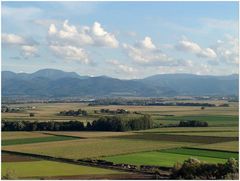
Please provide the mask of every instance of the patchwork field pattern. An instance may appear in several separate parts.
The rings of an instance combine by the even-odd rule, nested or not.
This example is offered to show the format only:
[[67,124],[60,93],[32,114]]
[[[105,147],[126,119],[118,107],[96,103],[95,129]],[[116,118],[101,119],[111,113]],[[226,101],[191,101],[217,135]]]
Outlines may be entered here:
[[[29,110],[19,113],[5,113],[2,115],[3,119],[14,120],[33,120],[37,121],[48,120],[62,121],[75,120],[80,120],[85,123],[93,120],[102,115],[94,113],[94,110],[99,110],[103,108],[112,110],[121,109],[128,109],[132,114],[121,116],[133,117],[138,115],[133,114],[134,111],[150,114],[154,121],[155,125],[159,125],[178,124],[180,120],[190,120],[207,121],[210,127],[164,127],[146,130],[127,132],[108,132],[76,131],[72,132],[66,131],[44,131],[28,132],[24,131],[14,132],[2,132],[2,150],[48,156],[59,158],[66,158],[75,160],[87,158],[94,159],[100,159],[118,163],[141,165],[151,165],[171,167],[177,162],[182,162],[189,158],[195,158],[210,163],[224,163],[230,157],[238,158],[238,103],[229,103],[230,107],[207,107],[202,111],[200,107],[182,106],[88,106],[82,103],[52,103],[40,104],[24,104],[21,106],[32,106],[37,107],[33,110]],[[2,154],[2,171],[3,175],[12,170],[18,178],[36,178],[40,179],[55,178],[76,178],[80,175],[87,179],[96,178],[113,178],[106,176],[130,174],[107,169],[69,164],[60,162],[42,160],[37,158],[25,157],[6,154]],[[59,111],[70,110],[84,109],[88,111],[88,116],[58,116]],[[29,112],[35,112],[35,117],[29,117]],[[220,101],[215,104],[221,104],[225,101]],[[111,113],[106,115],[111,116]]]
[[188,146],[194,145],[194,143],[189,143],[169,141],[161,141],[141,140],[121,139],[105,138],[100,139],[86,139],[76,140],[62,141],[61,144],[58,142],[49,142],[39,143],[20,145],[2,146],[2,150],[16,151],[19,152],[30,153],[42,155],[46,155],[56,157],[69,158],[73,159],[88,158],[115,155],[129,153],[145,151],[157,150],[162,149],[179,147],[183,145]]

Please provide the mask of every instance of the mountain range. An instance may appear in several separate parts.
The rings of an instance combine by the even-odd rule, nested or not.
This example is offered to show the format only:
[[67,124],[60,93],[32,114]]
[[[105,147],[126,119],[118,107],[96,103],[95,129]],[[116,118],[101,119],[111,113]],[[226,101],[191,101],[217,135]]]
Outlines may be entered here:
[[103,76],[94,77],[82,76],[74,72],[65,72],[60,70],[50,69],[43,69],[36,72],[28,74],[29,73],[16,73],[9,71],[2,71],[2,96],[25,96],[48,97],[59,97],[90,96],[96,97],[107,96],[130,96],[147,97],[170,96],[178,96],[185,95],[192,96],[215,95],[219,95],[223,96],[230,95],[238,95],[238,81],[239,77],[238,74],[234,74],[226,76],[195,75],[193,74],[160,74],[141,79],[124,80]]

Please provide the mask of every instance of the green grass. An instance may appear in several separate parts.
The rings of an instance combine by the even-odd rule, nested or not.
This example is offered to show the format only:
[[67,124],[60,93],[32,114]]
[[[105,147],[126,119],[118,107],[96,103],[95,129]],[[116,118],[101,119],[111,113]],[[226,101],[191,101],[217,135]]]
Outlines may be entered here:
[[203,149],[186,148],[185,148],[177,148],[173,149],[161,150],[161,152],[169,153],[173,153],[177,154],[186,155],[203,156],[215,158],[221,158],[223,159],[234,158],[238,159],[238,153],[222,151],[205,150]]
[[28,138],[12,139],[6,140],[2,140],[2,146],[12,145],[27,144],[37,143],[44,142],[50,142],[61,141],[68,140],[79,139],[77,138],[66,136],[46,136],[48,137],[44,137]]
[[14,175],[18,178],[23,178],[27,177],[32,178],[37,178],[55,176],[64,176],[83,175],[104,174],[109,174],[122,173],[116,171],[105,169],[93,167],[83,166],[71,164],[57,162],[51,161],[35,161],[33,162],[3,162],[2,165],[2,176],[6,175],[6,173],[10,171],[14,173]]
[[155,151],[151,152],[146,152],[130,154],[122,155],[107,157],[102,158],[102,159],[116,163],[122,163],[140,165],[151,165],[162,166],[171,167],[177,162],[182,162],[187,159],[191,157],[196,158],[202,161],[204,161],[210,163],[223,163],[227,160],[226,159],[218,158],[214,158],[202,156],[183,155],[179,154],[171,153],[167,153],[158,151]]

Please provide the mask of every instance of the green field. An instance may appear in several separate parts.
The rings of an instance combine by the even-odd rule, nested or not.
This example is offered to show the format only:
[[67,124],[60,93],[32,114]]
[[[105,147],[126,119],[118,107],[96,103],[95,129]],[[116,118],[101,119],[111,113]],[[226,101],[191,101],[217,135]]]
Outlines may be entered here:
[[70,164],[51,161],[32,161],[30,162],[3,162],[2,165],[2,176],[6,175],[6,173],[10,171],[11,172],[18,178],[40,178],[44,177],[61,176],[85,175],[104,174],[118,174],[121,172],[111,170],[93,167],[83,166]]
[[2,140],[2,146],[12,145],[27,144],[37,143],[44,142],[48,142],[63,141],[77,139],[79,138],[76,138],[68,136],[48,136],[46,137],[42,137],[28,138],[12,139]]
[[172,153],[168,153],[157,151],[153,151],[155,152],[147,152],[137,153],[122,155],[114,156],[110,157],[106,157],[102,158],[102,159],[116,163],[123,163],[139,165],[149,165],[164,166],[171,167],[177,162],[182,162],[187,159],[191,157],[193,157],[205,162],[212,163],[223,163],[227,160],[225,159],[220,158],[216,158],[201,156],[185,155]]
[[206,150],[202,149],[186,148],[174,148],[176,149],[171,149],[161,150],[161,152],[170,153],[178,154],[183,155],[202,156],[206,157],[219,158],[223,159],[234,158],[238,159],[238,153],[234,152],[218,151]]

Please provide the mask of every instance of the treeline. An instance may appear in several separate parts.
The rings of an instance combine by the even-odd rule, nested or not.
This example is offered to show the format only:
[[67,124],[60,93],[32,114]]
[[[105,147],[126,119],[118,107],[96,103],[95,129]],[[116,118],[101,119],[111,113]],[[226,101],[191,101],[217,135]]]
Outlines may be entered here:
[[171,179],[176,179],[181,180],[185,179],[190,180],[214,180],[218,179],[224,180],[222,179],[231,180],[238,180],[239,174],[238,160],[237,160],[233,158],[228,159],[226,163],[211,164],[209,163],[200,162],[200,161],[196,159],[191,158],[187,160],[182,164],[176,164],[173,169],[172,176],[171,174]]
[[72,110],[64,111],[59,112],[59,115],[64,116],[87,116],[88,115],[87,111],[80,109],[79,109],[76,111]]
[[97,120],[93,121],[92,123],[88,123],[87,126],[88,130],[103,131],[122,131],[139,130],[143,130],[153,128],[153,122],[150,116],[149,115],[145,115],[140,117],[125,120],[120,117],[116,116],[110,117],[102,117]]
[[61,122],[53,121],[40,122],[34,121],[36,122],[28,121],[7,121],[3,120],[1,124],[2,130],[3,131],[80,131],[85,130],[84,124],[82,122],[76,121]]
[[126,105],[143,106],[191,106],[208,107],[214,107],[217,105],[208,103],[189,102],[168,102],[161,98],[155,99],[133,99],[122,99],[118,98],[120,99],[100,99],[96,100],[91,103],[87,104],[90,106],[103,105]]
[[178,127],[208,127],[208,123],[204,121],[190,120],[182,120],[184,121],[180,121],[178,125]]
[[101,117],[97,120],[93,121],[92,123],[88,122],[86,126],[85,126],[83,122],[77,121],[60,122],[56,121],[36,122],[28,121],[11,121],[3,120],[1,124],[2,130],[3,131],[91,131],[121,131],[140,130],[153,128],[153,122],[150,116],[148,115],[144,115],[144,116],[137,118],[128,119],[124,119],[120,117],[115,116],[111,117]]
[[104,113],[115,114],[128,114],[131,113],[127,110],[123,109],[112,110],[108,109],[100,109],[100,113]]

